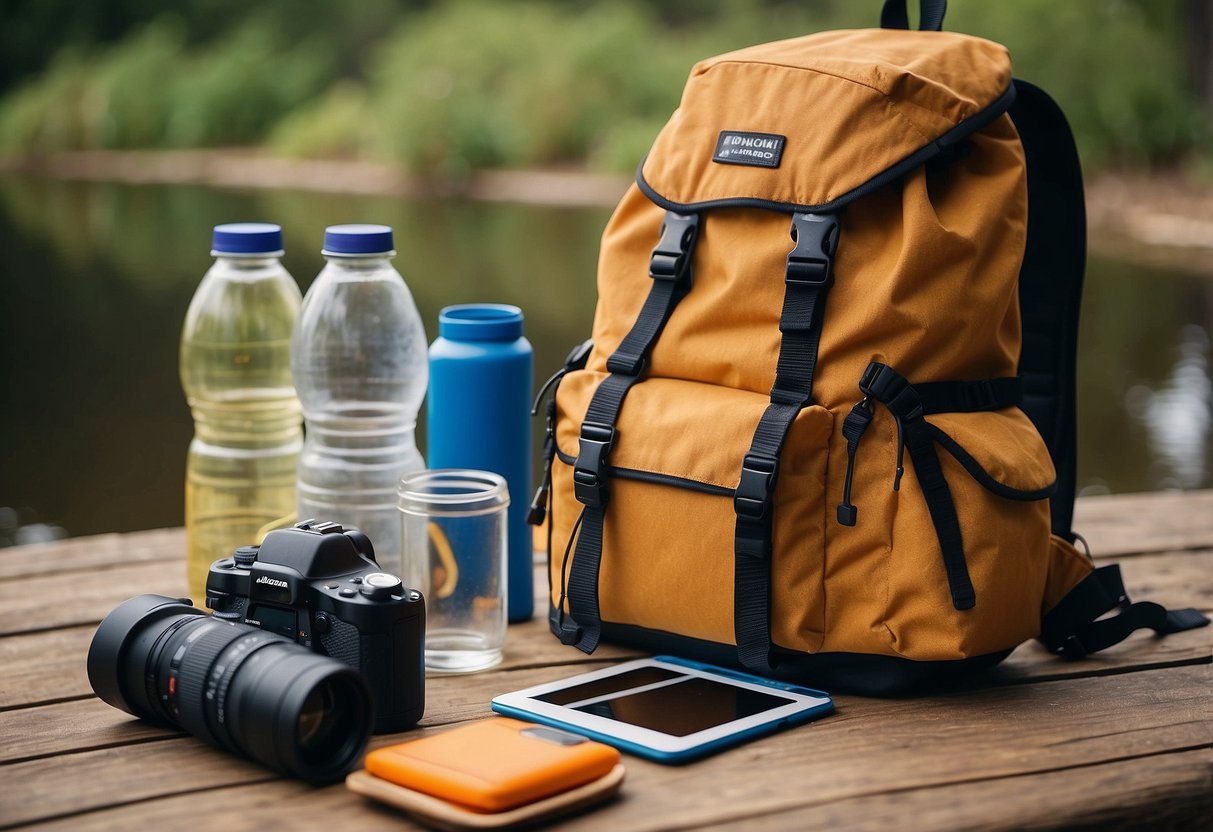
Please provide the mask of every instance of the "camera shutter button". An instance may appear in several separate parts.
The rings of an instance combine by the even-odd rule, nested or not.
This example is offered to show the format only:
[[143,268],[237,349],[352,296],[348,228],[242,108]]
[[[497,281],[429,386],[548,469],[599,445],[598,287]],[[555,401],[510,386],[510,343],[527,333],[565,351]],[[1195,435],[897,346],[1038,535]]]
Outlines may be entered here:
[[402,593],[403,589],[401,580],[397,576],[380,572],[368,573],[363,577],[362,586],[360,590],[361,594],[372,600],[380,601],[390,599],[392,595]]
[[254,546],[239,547],[234,553],[233,557],[235,564],[238,568],[249,568],[256,562],[258,553],[258,547]]

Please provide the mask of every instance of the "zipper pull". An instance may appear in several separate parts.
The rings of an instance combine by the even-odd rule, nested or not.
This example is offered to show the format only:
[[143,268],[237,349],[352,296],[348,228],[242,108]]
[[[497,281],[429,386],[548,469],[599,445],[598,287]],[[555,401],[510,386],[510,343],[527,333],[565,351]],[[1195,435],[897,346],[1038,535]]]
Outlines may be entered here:
[[869,398],[865,397],[854,406],[844,421],[842,429],[843,436],[847,439],[847,464],[842,501],[837,507],[837,520],[841,525],[855,526],[857,517],[857,507],[851,503],[851,495],[855,462],[859,443],[872,421],[873,413]]
[[555,402],[553,397],[548,404],[546,416],[546,427],[543,452],[544,466],[541,481],[529,506],[526,521],[529,525],[537,526],[542,524],[546,516],[551,483],[551,472],[555,451]]

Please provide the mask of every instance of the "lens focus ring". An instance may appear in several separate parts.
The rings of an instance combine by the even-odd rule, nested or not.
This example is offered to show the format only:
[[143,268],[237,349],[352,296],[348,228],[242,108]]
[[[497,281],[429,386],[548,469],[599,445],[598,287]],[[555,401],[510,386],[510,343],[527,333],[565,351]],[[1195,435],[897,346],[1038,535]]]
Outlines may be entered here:
[[185,651],[181,659],[176,686],[178,718],[183,728],[197,736],[205,738],[216,744],[221,744],[220,740],[213,732],[206,717],[207,708],[204,702],[208,678],[215,660],[233,642],[233,625],[217,621],[211,621],[200,630],[191,634],[184,645]]

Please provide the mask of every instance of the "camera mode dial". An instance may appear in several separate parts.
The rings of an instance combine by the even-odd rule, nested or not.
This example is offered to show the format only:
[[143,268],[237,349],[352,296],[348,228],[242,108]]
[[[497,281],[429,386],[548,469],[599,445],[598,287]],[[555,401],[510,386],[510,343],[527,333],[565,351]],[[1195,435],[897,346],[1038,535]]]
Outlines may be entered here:
[[363,576],[362,585],[360,590],[361,594],[370,599],[378,601],[390,599],[394,595],[403,593],[402,582],[399,577],[386,573],[374,572]]

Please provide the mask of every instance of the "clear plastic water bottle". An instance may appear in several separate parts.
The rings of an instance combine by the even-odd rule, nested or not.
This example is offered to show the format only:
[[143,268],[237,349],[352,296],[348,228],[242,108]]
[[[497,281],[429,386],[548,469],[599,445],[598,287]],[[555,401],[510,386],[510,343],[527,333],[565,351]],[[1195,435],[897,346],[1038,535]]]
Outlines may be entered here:
[[258,542],[267,530],[292,522],[295,508],[295,472],[302,442],[299,402],[292,387],[289,355],[292,330],[300,309],[301,295],[297,284],[281,264],[282,234],[279,226],[259,222],[215,226],[212,245],[215,262],[203,278],[189,306],[182,334],[179,365],[182,384],[195,421],[195,433],[188,452],[185,509],[189,587],[195,601],[202,603],[207,571],[213,560],[229,556],[238,547]]
[[398,569],[400,554],[400,522],[396,502],[397,485],[402,476],[425,468],[416,444],[415,425],[428,382],[427,341],[422,321],[405,281],[389,262],[395,254],[391,228],[378,225],[342,225],[326,228],[323,254],[328,262],[306,294],[291,348],[291,367],[306,423],[306,436],[298,467],[297,500],[299,519],[316,518],[358,528],[370,537],[379,562],[389,569]]

